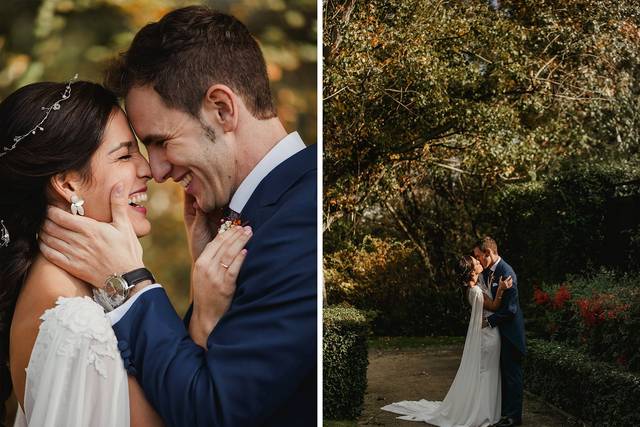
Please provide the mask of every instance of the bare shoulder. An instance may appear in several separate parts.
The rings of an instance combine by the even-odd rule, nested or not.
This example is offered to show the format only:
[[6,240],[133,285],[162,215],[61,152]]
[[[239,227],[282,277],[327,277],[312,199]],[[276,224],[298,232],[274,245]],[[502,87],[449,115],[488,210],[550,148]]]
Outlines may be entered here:
[[18,297],[11,325],[10,338],[10,364],[11,372],[19,402],[23,405],[23,398],[25,383],[25,369],[29,362],[34,343],[38,334],[42,316],[45,311],[56,306],[56,302],[59,297],[79,297],[91,294],[88,286],[47,261],[43,257],[38,257],[31,267],[27,277]]
[[59,297],[69,297],[92,296],[88,286],[78,279],[70,275],[63,270],[48,261],[42,257],[38,257],[31,268],[20,294],[16,311],[24,303],[29,309],[30,314],[39,317],[46,309],[54,307]]

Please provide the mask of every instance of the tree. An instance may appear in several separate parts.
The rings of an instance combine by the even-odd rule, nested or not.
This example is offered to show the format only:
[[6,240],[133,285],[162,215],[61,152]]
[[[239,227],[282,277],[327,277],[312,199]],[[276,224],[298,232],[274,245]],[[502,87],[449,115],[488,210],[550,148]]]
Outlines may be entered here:
[[497,228],[495,214],[502,209],[499,196],[513,186],[545,181],[557,167],[558,160],[570,158],[603,162],[623,158],[638,160],[640,111],[637,99],[640,92],[640,5],[632,1],[506,1],[502,2],[466,1],[373,0],[368,2],[325,0],[324,25],[324,224],[325,253],[332,254],[352,245],[358,246],[367,235],[410,243],[422,261],[417,276],[435,290],[455,282],[451,267],[456,256],[467,252],[474,239]]

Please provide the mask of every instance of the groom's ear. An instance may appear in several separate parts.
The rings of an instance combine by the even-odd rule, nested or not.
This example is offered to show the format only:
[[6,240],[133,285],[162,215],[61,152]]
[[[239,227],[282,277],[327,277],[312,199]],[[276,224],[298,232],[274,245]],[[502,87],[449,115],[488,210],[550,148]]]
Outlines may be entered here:
[[50,182],[50,189],[54,192],[56,197],[64,199],[66,201],[70,201],[72,195],[79,192],[81,180],[79,175],[75,172],[62,172],[51,177]]
[[227,85],[217,84],[209,87],[205,95],[203,103],[204,114],[220,126],[221,126],[224,132],[230,132],[235,130],[238,122],[239,100],[237,96]]

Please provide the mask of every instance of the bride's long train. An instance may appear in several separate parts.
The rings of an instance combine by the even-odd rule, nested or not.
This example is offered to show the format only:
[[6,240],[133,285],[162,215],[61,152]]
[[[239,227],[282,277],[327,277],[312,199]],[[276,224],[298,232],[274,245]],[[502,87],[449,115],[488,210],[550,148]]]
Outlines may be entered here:
[[381,409],[401,415],[398,419],[426,422],[441,427],[485,427],[499,421],[501,405],[500,354],[500,336],[497,328],[482,328],[484,291],[477,285],[469,290],[468,296],[472,311],[461,362],[454,380],[443,402],[426,400],[397,402],[386,406]]

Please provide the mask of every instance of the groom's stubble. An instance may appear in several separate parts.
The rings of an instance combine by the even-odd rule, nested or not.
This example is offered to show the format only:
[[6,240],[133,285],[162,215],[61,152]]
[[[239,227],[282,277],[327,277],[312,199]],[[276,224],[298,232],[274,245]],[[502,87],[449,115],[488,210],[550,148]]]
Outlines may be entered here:
[[216,139],[215,130],[209,125],[204,121],[202,117],[198,117],[200,124],[204,134],[211,143],[214,144],[216,143]]

